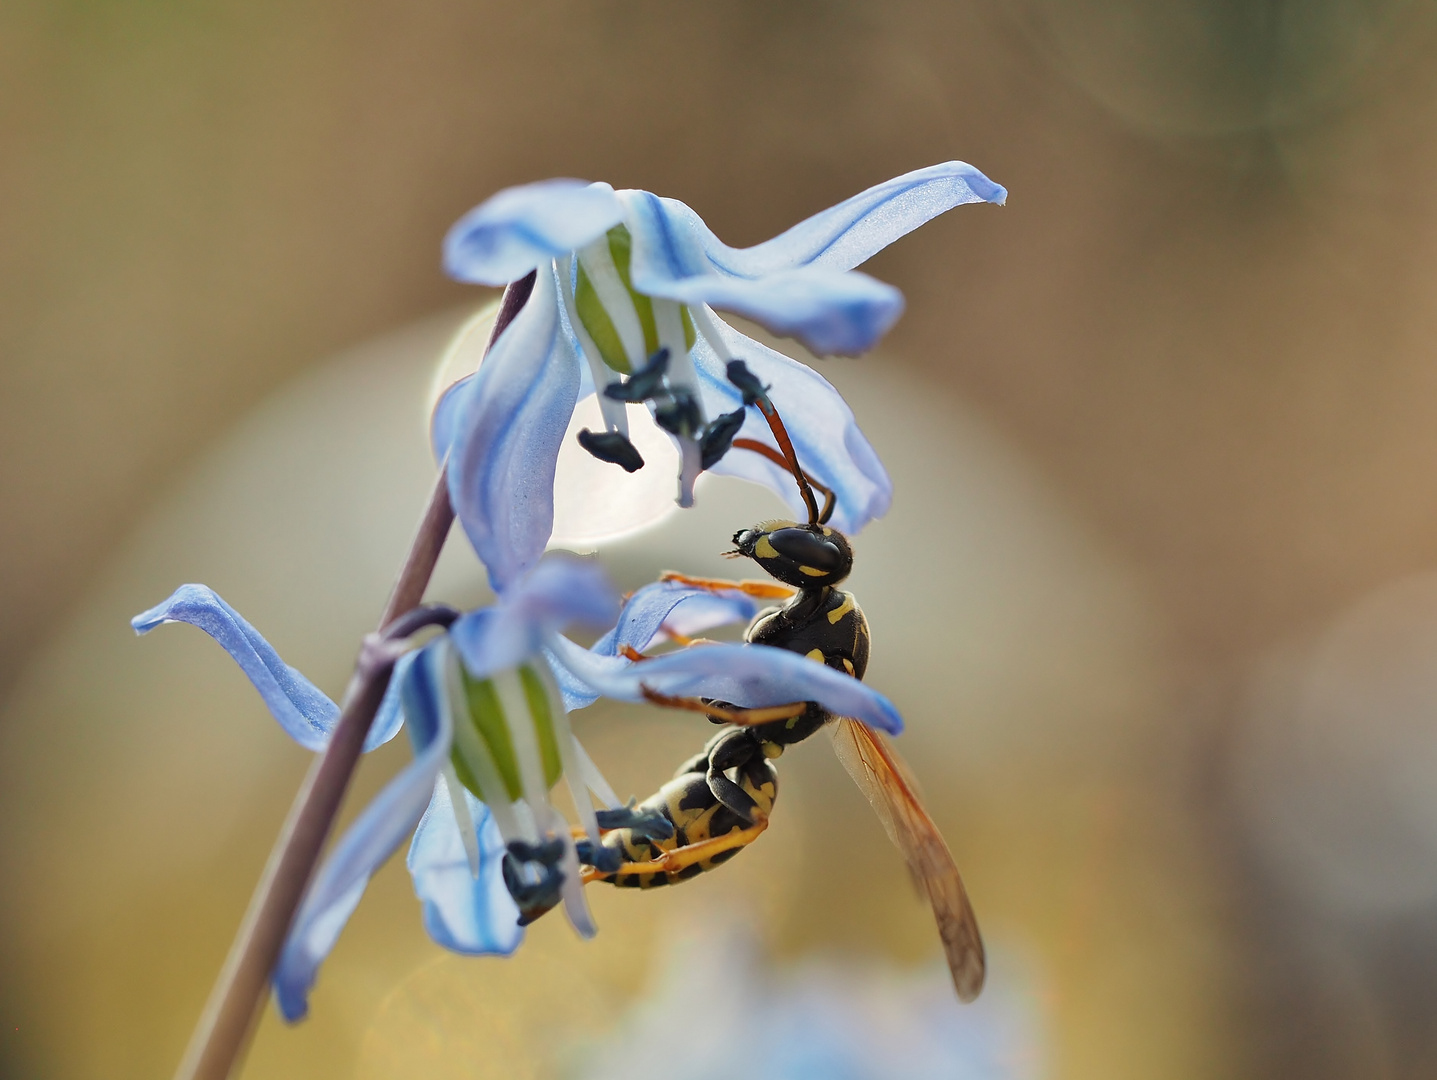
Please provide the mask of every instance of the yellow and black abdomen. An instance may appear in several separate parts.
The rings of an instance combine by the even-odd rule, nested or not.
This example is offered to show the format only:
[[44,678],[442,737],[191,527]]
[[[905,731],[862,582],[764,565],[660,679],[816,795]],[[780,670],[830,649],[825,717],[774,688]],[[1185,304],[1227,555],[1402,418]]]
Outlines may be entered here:
[[[618,854],[625,864],[648,864],[668,851],[745,829],[751,824],[720,803],[711,790],[706,776],[707,759],[701,758],[692,763],[695,768],[676,777],[636,808],[658,810],[674,827],[674,836],[663,840],[649,840],[624,827],[604,834],[602,845]],[[679,883],[731,859],[742,848],[732,848],[673,872],[622,865],[616,872],[596,877],[622,887],[648,888]],[[776,798],[777,774],[767,757],[759,753],[737,769],[736,783],[755,803],[761,816],[768,817]]]

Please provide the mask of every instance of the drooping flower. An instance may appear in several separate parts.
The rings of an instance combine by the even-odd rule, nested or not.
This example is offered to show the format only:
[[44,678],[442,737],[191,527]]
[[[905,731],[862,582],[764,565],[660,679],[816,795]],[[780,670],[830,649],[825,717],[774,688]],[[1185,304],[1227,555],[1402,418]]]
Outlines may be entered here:
[[[622,655],[625,647],[642,650],[665,634],[680,636],[753,617],[757,606],[750,597],[661,581],[636,591],[614,620],[617,599],[596,563],[554,555],[511,584],[494,605],[461,616],[445,633],[400,659],[366,747],[377,746],[407,725],[415,758],[361,813],[319,870],[295,918],[273,977],[281,1012],[292,1021],[306,1014],[309,989],[374,871],[413,832],[407,862],[431,938],[444,947],[466,954],[509,954],[522,940],[522,923],[560,902],[577,931],[588,937],[595,930],[582,896],[574,840],[547,793],[565,777],[584,830],[597,845],[599,828],[644,825],[620,801],[568,728],[568,712],[592,703],[601,694],[629,701],[642,700],[644,686],[665,693],[695,693],[753,707],[808,699],[894,732],[902,723],[889,701],[857,681],[785,650],[752,645],[706,644],[633,664]],[[167,622],[187,622],[208,632],[239,663],[285,731],[308,748],[322,749],[337,719],[339,708],[279,655],[239,614],[205,586],[185,585],[167,601],[131,620],[139,634]],[[614,625],[589,651],[560,634],[569,623],[599,626]]]
[[[409,864],[429,932],[436,942],[459,952],[507,954],[522,938],[515,895],[526,888],[554,893],[581,934],[592,934],[593,926],[582,898],[570,832],[548,799],[549,790],[565,774],[586,831],[599,836],[590,790],[609,807],[618,802],[570,731],[564,702],[543,651],[569,623],[607,627],[618,610],[618,599],[597,564],[554,557],[515,583],[493,606],[466,614],[432,642],[400,659],[367,747],[377,745],[405,725],[415,758],[363,811],[318,871],[296,916],[273,976],[280,1009],[291,1021],[304,1015],[316,972],[363,893],[370,874],[413,832]],[[337,718],[339,708],[299,673],[285,664],[265,640],[210,589],[184,585],[168,601],[132,620],[138,633],[172,620],[191,623],[211,634],[241,666],[286,732],[313,750],[324,746]]]
[[552,531],[555,463],[578,399],[596,390],[606,431],[580,434],[586,449],[617,466],[608,475],[616,481],[643,461],[628,437],[627,402],[647,402],[656,422],[672,435],[680,450],[679,504],[690,505],[694,478],[704,468],[757,481],[792,502],[792,477],[759,455],[723,453],[736,436],[764,438],[763,421],[742,411],[741,393],[724,377],[727,361],[740,359],[789,406],[786,418],[803,467],[838,494],[837,527],[850,534],[887,510],[892,484],[842,398],[817,372],[738,333],[713,314],[715,309],[739,314],[820,354],[857,354],[872,346],[902,312],[902,296],[896,289],[852,269],[893,241],[951,207],[975,201],[1003,203],[1006,191],[965,163],[951,162],[910,173],[869,189],[752,248],[735,249],[722,244],[687,205],[645,192],[563,179],[506,189],[474,209],[454,226],[445,243],[446,269],[458,280],[498,286],[536,272],[531,298],[473,375],[450,388],[436,409],[433,436],[436,453],[448,456],[452,504],[498,589],[536,563]]

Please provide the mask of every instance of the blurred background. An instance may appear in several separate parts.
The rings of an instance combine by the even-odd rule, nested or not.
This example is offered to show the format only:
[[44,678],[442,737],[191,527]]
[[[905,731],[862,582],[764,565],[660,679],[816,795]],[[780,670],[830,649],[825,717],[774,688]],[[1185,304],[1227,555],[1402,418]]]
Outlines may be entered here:
[[[1437,1077],[1437,515],[1434,339],[1437,335],[1437,6],[1426,0],[939,0],[674,3],[79,2],[10,0],[0,10],[0,1076],[150,1078],[173,1068],[305,765],[216,646],[189,628],[134,641],[125,621],[187,579],[211,583],[320,685],[337,694],[401,555],[432,475],[423,424],[434,358],[483,293],[442,278],[438,242],[453,219],[499,187],[557,174],[605,180],[683,198],[730,244],[751,244],[872,183],[949,157],[968,159],[1011,190],[1007,208],[963,207],[898,243],[866,268],[905,290],[909,311],[874,357],[820,368],[845,392],[896,480],[895,511],[860,536],[854,585],[876,634],[871,678],[910,718],[903,743],[967,878],[995,958],[991,991],[966,1013],[931,979],[935,935],[884,836],[820,739],[785,756],[776,827],[723,872],[651,897],[590,890],[603,933],[584,946],[552,919],[509,962],[450,958],[426,941],[402,865],[381,873],[322,975],[311,1020],[291,1030],[266,1015],[245,1074],[254,1077],[608,1077],[652,1029],[698,1024],[715,940],[730,961],[713,985],[765,995],[775,1015],[874,1016],[870,1044],[929,1047],[935,1077]],[[696,511],[600,553],[626,588],[669,566],[711,573],[733,528],[773,513],[764,491],[713,482]],[[599,705],[575,722],[621,793],[646,794],[704,739],[704,722]],[[468,604],[484,597],[476,566],[455,543],[433,592]],[[406,760],[394,745],[365,762],[354,803]],[[781,1034],[738,1012],[734,1025],[773,1055]],[[827,1028],[805,1020],[790,1030],[820,1046]]]

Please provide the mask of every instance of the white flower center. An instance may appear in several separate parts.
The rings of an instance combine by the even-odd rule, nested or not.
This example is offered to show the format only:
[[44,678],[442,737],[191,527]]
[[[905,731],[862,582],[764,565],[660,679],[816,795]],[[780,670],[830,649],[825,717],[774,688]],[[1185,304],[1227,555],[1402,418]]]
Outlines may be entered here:
[[480,678],[470,676],[452,647],[446,657],[446,692],[454,730],[450,759],[444,775],[473,874],[479,873],[479,852],[475,827],[461,790],[466,788],[488,806],[506,843],[517,841],[534,846],[553,839],[562,839],[563,903],[571,923],[584,936],[591,936],[595,929],[583,897],[576,851],[569,825],[549,800],[549,791],[563,774],[584,831],[597,846],[599,833],[591,791],[610,809],[621,804],[572,734],[562,696],[547,662],[540,655],[516,667]]

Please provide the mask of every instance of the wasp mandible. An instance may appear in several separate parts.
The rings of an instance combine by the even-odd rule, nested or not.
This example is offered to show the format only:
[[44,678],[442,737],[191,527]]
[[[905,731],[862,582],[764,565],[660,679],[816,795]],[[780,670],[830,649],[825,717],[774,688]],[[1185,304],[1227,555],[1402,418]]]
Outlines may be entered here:
[[[913,775],[884,735],[856,719],[834,715],[814,701],[751,710],[712,700],[666,696],[644,687],[644,696],[655,704],[699,712],[722,726],[700,753],[684,763],[669,782],[633,808],[610,812],[598,849],[586,839],[577,844],[585,881],[606,881],[618,886],[644,888],[679,883],[731,858],[766,830],[777,794],[775,760],[788,747],[827,727],[840,760],[868,799],[932,907],[959,999],[970,1002],[981,991],[985,972],[984,950],[975,917],[950,851],[920,799]],[[765,389],[740,360],[729,362],[728,377],[763,414],[778,446],[730,436],[732,448],[761,454],[793,474],[808,512],[808,522],[768,521],[734,533],[731,557],[750,557],[776,582],[711,579],[668,573],[663,578],[714,591],[737,590],[758,598],[785,601],[756,615],[745,634],[745,642],[792,650],[862,680],[871,650],[868,624],[853,595],[838,588],[853,568],[853,552],[846,536],[827,525],[835,507],[834,492],[803,471],[789,436]],[[644,655],[628,649],[629,658],[642,664]],[[813,489],[825,495],[821,511]]]

